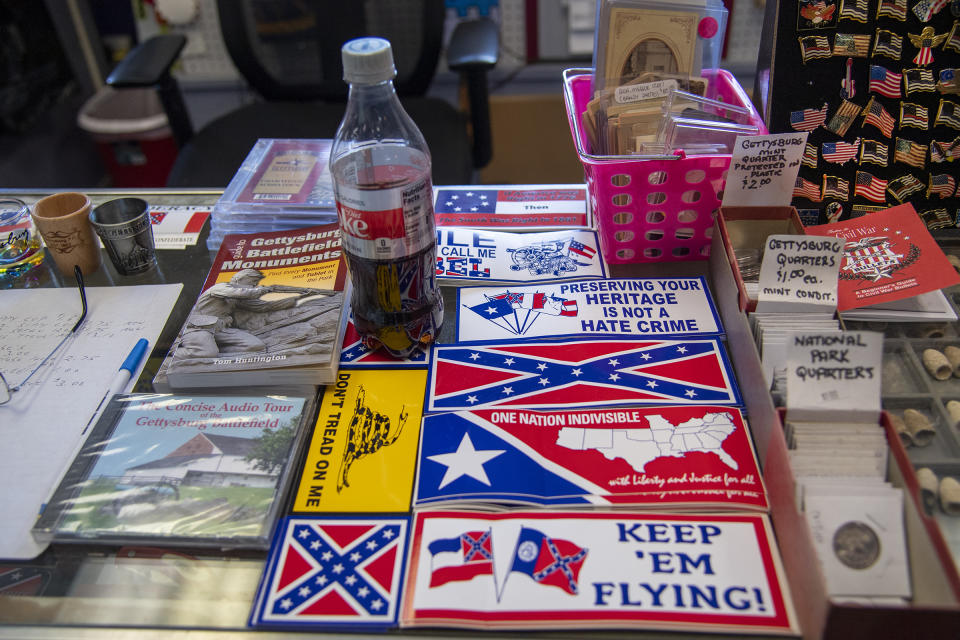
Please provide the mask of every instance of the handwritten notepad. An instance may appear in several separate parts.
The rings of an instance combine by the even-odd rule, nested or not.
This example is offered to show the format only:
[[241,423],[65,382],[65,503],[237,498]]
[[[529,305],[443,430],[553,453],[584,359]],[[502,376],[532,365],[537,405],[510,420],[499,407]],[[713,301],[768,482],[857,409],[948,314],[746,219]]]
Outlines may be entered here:
[[[36,557],[45,548],[33,540],[30,531],[39,510],[84,439],[84,431],[121,363],[139,338],[146,338],[153,347],[183,287],[179,284],[87,288],[88,316],[79,330],[6,405],[0,406],[0,514],[0,558],[23,559]],[[80,297],[75,287],[0,291],[0,370],[11,387],[20,383],[69,331],[81,313]]]

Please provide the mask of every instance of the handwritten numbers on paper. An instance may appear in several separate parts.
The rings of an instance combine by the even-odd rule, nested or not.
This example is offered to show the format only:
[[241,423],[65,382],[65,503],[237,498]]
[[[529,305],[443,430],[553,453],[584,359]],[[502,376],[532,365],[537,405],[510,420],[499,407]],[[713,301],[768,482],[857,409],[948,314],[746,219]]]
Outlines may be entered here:
[[[63,337],[67,335],[76,321],[79,309],[75,311],[28,312],[20,315],[10,312],[0,313],[0,369],[12,385],[21,381]],[[89,319],[70,341],[84,343],[84,348],[78,351],[65,349],[45,363],[43,369],[54,370],[53,377],[40,374],[28,381],[26,387],[42,385],[48,381],[58,388],[71,388],[82,387],[86,380],[84,373],[91,365],[101,360],[108,349],[101,349],[97,345],[110,341],[130,341],[132,336],[142,335],[147,325],[144,320],[130,320],[115,322],[105,319]]]

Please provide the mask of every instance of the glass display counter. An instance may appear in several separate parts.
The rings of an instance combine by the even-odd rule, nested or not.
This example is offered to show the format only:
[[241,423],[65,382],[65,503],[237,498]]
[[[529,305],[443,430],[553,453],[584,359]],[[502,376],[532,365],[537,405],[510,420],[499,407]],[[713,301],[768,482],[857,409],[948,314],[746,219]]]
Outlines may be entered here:
[[[300,637],[308,634],[253,631],[246,627],[267,552],[234,552],[219,554],[204,550],[79,545],[52,546],[32,562],[0,561],[0,637],[35,638],[219,638],[245,632],[261,637]],[[158,251],[158,268],[142,276],[119,276],[105,256],[101,269],[87,278],[88,287],[183,282],[184,289],[133,391],[152,392],[152,379],[198,295],[211,263],[211,252],[206,249],[206,225],[196,245]],[[154,205],[182,205],[213,206],[221,192],[212,189],[193,192],[114,190],[85,190],[95,204],[123,195],[138,195]],[[706,276],[713,287],[708,260],[651,264],[614,265],[611,277],[678,276]],[[19,287],[57,287],[65,284],[50,259],[41,266],[6,286]],[[443,289],[448,317],[440,341],[452,341],[454,328],[455,289]],[[450,630],[416,631],[416,635],[440,638],[488,635],[483,633]],[[31,204],[49,193],[0,190],[0,195],[15,196]],[[640,634],[620,631],[589,634],[610,637],[635,637]],[[891,335],[893,347],[904,346],[910,337],[899,333]],[[550,637],[585,637],[583,632],[550,632]],[[544,634],[497,633],[498,639]],[[735,368],[740,360],[753,354],[732,354]],[[948,335],[957,336],[956,326],[951,326]],[[955,424],[948,433],[957,438]],[[936,469],[946,472],[949,467],[941,465]]]

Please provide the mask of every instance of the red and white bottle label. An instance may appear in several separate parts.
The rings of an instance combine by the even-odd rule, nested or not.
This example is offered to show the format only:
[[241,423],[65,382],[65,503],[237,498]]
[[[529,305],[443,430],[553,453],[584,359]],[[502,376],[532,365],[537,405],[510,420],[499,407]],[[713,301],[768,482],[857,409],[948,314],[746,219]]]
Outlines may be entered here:
[[370,259],[386,260],[406,257],[427,248],[434,240],[432,188],[429,176],[395,187],[372,189],[359,189],[349,186],[340,185],[337,191],[337,207],[342,233],[342,241],[345,248],[351,254]]

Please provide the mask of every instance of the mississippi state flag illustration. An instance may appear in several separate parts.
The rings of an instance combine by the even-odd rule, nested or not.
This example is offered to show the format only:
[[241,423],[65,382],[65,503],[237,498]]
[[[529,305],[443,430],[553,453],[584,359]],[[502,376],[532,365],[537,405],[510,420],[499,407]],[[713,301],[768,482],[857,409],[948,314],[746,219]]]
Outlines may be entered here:
[[274,540],[251,620],[253,626],[296,626],[311,628],[361,626],[390,627],[396,624],[398,600],[402,586],[402,573],[408,527],[407,518],[325,518],[291,517],[282,521]]
[[737,405],[741,402],[734,378],[722,346],[717,340],[651,340],[641,341],[581,340],[533,343],[526,341],[486,345],[466,344],[436,345],[431,349],[428,388],[428,411],[437,411],[493,407],[564,408],[637,404],[704,404]]
[[588,550],[570,541],[552,538],[535,529],[522,527],[510,572],[519,572],[529,576],[540,585],[557,587],[575,596],[579,591],[578,581],[580,570],[587,556]]
[[456,537],[435,540],[428,545],[428,550],[432,557],[431,562],[432,571],[429,584],[431,588],[455,581],[468,581],[479,575],[493,575],[493,563],[491,529],[483,531],[474,531],[466,532]]

